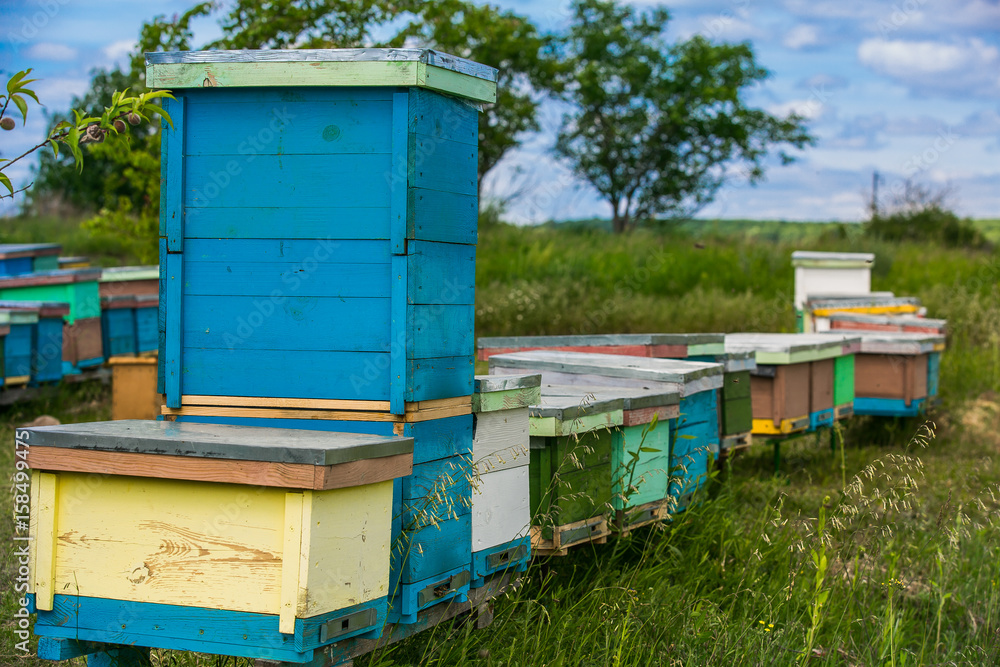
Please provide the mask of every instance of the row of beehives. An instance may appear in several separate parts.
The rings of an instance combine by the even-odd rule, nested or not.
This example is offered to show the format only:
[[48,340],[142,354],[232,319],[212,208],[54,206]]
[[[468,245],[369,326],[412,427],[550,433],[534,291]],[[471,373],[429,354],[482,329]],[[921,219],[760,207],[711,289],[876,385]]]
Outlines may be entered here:
[[114,357],[153,353],[157,350],[158,289],[159,279],[156,267],[129,267],[110,269],[92,269],[83,257],[61,258],[59,244],[0,244],[0,385],[7,387],[33,386],[58,382],[65,376],[78,375]]
[[[748,444],[751,431],[769,436],[818,428],[866,407],[865,399],[914,411],[926,403],[908,363],[938,353],[938,334],[881,333],[833,334],[642,335],[481,339],[480,356],[489,359],[492,376],[478,376],[471,405],[441,403],[423,406],[432,412],[459,412],[395,425],[287,410],[267,418],[235,417],[225,408],[205,409],[201,415],[175,415],[177,422],[128,422],[31,430],[29,464],[37,470],[33,503],[38,539],[33,584],[44,656],[69,656],[77,647],[68,640],[108,641],[107,620],[127,613],[130,623],[114,631],[118,642],[306,663],[322,651],[331,656],[349,656],[352,642],[388,631],[399,637],[426,625],[421,615],[442,602],[461,605],[495,577],[522,570],[531,554],[553,554],[655,521],[682,509],[706,479],[712,461],[727,450]],[[877,396],[850,396],[851,377],[870,360],[886,363]],[[233,424],[311,427],[305,430],[272,430]],[[59,528],[43,508],[59,505]],[[312,448],[304,453],[294,445],[300,438]],[[43,538],[70,529],[71,538]]]

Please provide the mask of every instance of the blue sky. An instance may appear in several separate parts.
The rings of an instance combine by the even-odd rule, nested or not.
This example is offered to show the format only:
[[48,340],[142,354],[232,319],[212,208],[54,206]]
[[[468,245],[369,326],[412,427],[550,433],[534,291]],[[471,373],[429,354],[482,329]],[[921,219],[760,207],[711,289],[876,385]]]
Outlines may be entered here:
[[[818,144],[800,153],[795,165],[769,167],[767,181],[753,188],[736,178],[701,215],[707,217],[853,221],[862,219],[873,169],[884,175],[883,192],[897,188],[907,176],[937,187],[949,185],[956,191],[952,202],[962,215],[1000,218],[1000,0],[682,0],[664,3],[671,11],[670,37],[684,39],[698,32],[718,41],[751,41],[761,63],[773,72],[770,81],[748,93],[750,102],[779,114],[796,111],[807,117]],[[158,14],[171,15],[188,9],[194,1],[52,0],[0,0],[0,68],[5,76],[29,66],[40,79],[35,88],[48,110],[65,110],[72,96],[86,91],[90,69],[125,61],[143,22]],[[608,215],[607,204],[548,153],[565,108],[551,102],[543,107],[541,133],[526,138],[525,144],[489,175],[486,192],[508,201],[508,218],[518,223]],[[569,20],[569,2],[506,0],[493,3],[528,15],[545,30],[561,30]],[[27,129],[2,134],[1,155],[10,158],[42,139],[45,121],[36,107],[30,111]],[[195,44],[215,37],[218,31],[213,18],[196,25]],[[17,184],[28,184],[31,172],[17,164],[8,172]],[[638,0],[629,3],[644,8],[656,3]]]

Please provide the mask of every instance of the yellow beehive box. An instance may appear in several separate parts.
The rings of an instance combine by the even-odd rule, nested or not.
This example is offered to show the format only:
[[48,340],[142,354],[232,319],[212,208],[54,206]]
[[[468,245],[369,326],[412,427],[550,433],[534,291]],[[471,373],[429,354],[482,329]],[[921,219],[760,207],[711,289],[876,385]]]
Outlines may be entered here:
[[[27,447],[32,476],[31,531],[31,589],[38,614],[35,633],[45,637],[79,639],[303,662],[321,645],[359,634],[377,635],[385,621],[389,582],[393,481],[412,472],[412,439],[285,429],[146,421],[118,421],[21,429],[16,435]],[[126,613],[129,623],[108,622]]]

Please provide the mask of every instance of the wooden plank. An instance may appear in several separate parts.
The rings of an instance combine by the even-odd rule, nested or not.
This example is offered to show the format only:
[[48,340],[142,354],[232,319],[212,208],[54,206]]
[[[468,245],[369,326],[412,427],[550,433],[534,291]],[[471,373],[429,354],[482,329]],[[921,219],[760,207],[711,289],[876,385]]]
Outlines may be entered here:
[[406,238],[407,208],[407,189],[409,184],[408,167],[412,155],[409,151],[408,130],[409,91],[398,91],[393,94],[391,113],[391,125],[387,124],[391,129],[391,151],[390,170],[383,172],[389,187],[388,199],[390,208],[390,244],[391,252],[396,255],[407,255]]
[[277,87],[349,86],[372,87],[420,86],[482,102],[493,103],[496,99],[496,83],[475,77],[414,61],[344,61],[338,62],[300,61],[295,62],[154,63],[147,66],[147,85],[151,88],[177,89],[182,88]]
[[376,484],[346,488],[333,493],[306,493],[309,507],[303,506],[303,529],[297,617],[310,618],[329,611],[345,607],[345,600],[355,599],[351,606],[384,597],[389,591],[389,553],[392,547],[392,537],[388,518],[392,513],[393,485],[391,479]]
[[[230,156],[193,156],[185,158],[184,206],[210,208],[256,205],[267,207],[291,206],[308,208],[329,206],[332,199],[344,207],[381,207],[390,199],[390,186],[385,179],[370,176],[387,173],[391,169],[390,156],[386,154],[350,154],[346,155],[257,155],[253,161],[238,162]],[[314,178],[315,174],[323,174],[324,178]]]
[[183,350],[183,325],[182,318],[183,306],[182,302],[184,281],[183,255],[167,253],[166,262],[165,283],[166,289],[164,302],[172,305],[173,309],[168,311],[164,306],[165,327],[164,380],[163,390],[167,407],[179,408],[182,391],[182,365],[186,365],[182,358]]
[[651,422],[654,416],[661,421],[677,418],[680,411],[679,405],[669,405],[671,406],[651,407],[624,411],[622,426],[627,427],[647,424]]
[[[283,297],[232,296],[228,297],[189,295],[185,297],[183,322],[185,346],[218,350],[223,357],[236,348],[260,350],[327,350],[369,352],[383,352],[389,349],[390,333],[385,324],[389,317],[390,303],[389,298],[360,298],[293,296]],[[352,322],[352,327],[345,327],[344,322]]]
[[614,435],[610,469],[612,477],[612,505],[616,510],[620,510],[662,500],[668,497],[672,463],[670,448],[671,436],[669,419],[661,422],[643,438],[644,425],[624,427]]
[[833,409],[834,404],[834,358],[810,363],[810,413]]
[[459,396],[455,397],[420,401],[413,403],[406,403],[406,412],[416,412],[426,410],[457,407],[472,407],[473,396]]
[[258,155],[389,153],[391,149],[390,132],[391,106],[384,101],[364,100],[351,101],[347,100],[321,101],[311,98],[304,100],[265,101],[261,100],[235,101],[218,99],[215,105],[202,104],[192,105],[187,109],[188,139],[187,155],[227,155],[241,161],[254,159]]
[[[327,239],[325,235],[314,238],[300,238],[292,236],[286,239],[260,238],[189,238],[185,241],[184,252],[188,262],[239,263],[250,261],[265,264],[273,262],[295,264],[308,271],[313,271],[318,263],[345,264],[380,264],[388,267],[390,260],[389,244],[385,240],[365,238],[361,239],[341,238]],[[274,230],[261,230],[266,235],[274,236]]]
[[324,490],[376,483],[408,475],[412,470],[412,454],[400,454],[327,466],[228,459],[200,458],[129,452],[74,450],[72,456],[66,456],[66,452],[57,448],[37,446],[29,450],[29,467],[39,470],[145,477],[317,490]]
[[284,241],[329,239],[342,240],[387,240],[389,236],[389,207],[383,204],[363,207],[346,205],[340,199],[328,201],[320,206],[305,208],[289,205],[255,206],[240,205],[223,208],[185,207],[185,225],[186,243],[190,244],[192,239],[264,239],[275,234],[273,230],[280,229]]
[[479,474],[483,475],[501,470],[528,465],[529,427],[528,407],[509,410],[481,413],[476,417],[475,432],[473,446],[473,458]]
[[496,100],[496,83],[475,77],[466,76],[461,73],[432,66],[421,63],[418,68],[418,84],[443,93],[455,95],[473,100],[493,104]]
[[215,424],[168,424],[158,421],[89,422],[24,429],[31,437],[34,445],[57,448],[69,459],[78,450],[117,452],[131,452],[171,456],[182,456],[196,459],[207,458],[306,464],[322,466],[412,452],[412,443],[409,439],[361,433],[327,433],[308,430],[265,428],[247,429]]
[[[529,483],[528,466],[522,465],[517,467],[493,471],[487,474],[480,474],[474,485],[472,493],[472,551],[477,552],[511,542],[528,534],[531,521],[529,501]],[[527,462],[526,450],[523,461]]]
[[466,355],[428,359],[413,359],[407,361],[407,373],[406,400],[414,401],[427,400],[451,396],[471,395],[473,393],[474,359],[471,351]]
[[390,292],[390,275],[386,264],[348,264],[314,263],[311,271],[302,263],[214,262],[185,262],[185,295],[234,296],[249,296],[269,301],[277,289],[279,301],[285,296],[291,301],[305,297],[356,298],[386,298]]
[[163,108],[173,119],[173,128],[163,119],[162,152],[165,157],[165,168],[161,177],[164,194],[161,203],[161,235],[166,236],[168,252],[182,252],[184,232],[183,207],[183,194],[185,190],[185,150],[186,146],[185,137],[186,128],[184,120],[185,104],[185,95],[179,95],[174,99],[166,98],[162,100]]
[[421,89],[415,89],[410,91],[408,132],[426,135],[434,139],[444,139],[478,146],[479,137],[478,112],[474,107],[452,97]]
[[413,400],[413,396],[407,397],[408,381],[406,363],[410,338],[410,328],[408,324],[409,313],[406,303],[406,293],[408,282],[408,258],[404,255],[392,255],[390,323],[389,376],[388,396],[390,403],[390,412],[401,415],[405,410],[404,402],[409,398]]
[[415,305],[407,307],[407,342],[405,352],[407,358],[418,359],[458,356],[467,351],[472,351],[474,344],[474,325],[475,309],[474,305]]
[[167,416],[211,416],[277,419],[332,420],[350,420],[368,422],[412,423],[471,414],[471,406],[460,406],[400,414],[388,412],[377,412],[280,408],[251,408],[216,406],[185,405],[180,408],[161,407],[161,414]]
[[410,134],[409,139],[410,169],[409,182],[413,187],[435,190],[470,196],[478,194],[477,165],[478,150],[475,145],[435,138],[418,134]]
[[[186,261],[192,263],[226,264],[251,262],[257,264],[293,264],[308,272],[314,271],[319,263],[344,264],[379,264],[387,267],[390,263],[390,255],[387,242],[379,239],[361,239],[325,238],[331,229],[316,237],[299,238],[295,236],[277,239],[267,237],[274,236],[274,228],[261,231],[263,238],[186,238],[184,249]],[[283,222],[278,225],[283,234],[294,232],[284,228],[292,222]],[[225,215],[224,210],[211,215]],[[282,285],[289,289],[293,285]],[[237,224],[243,225],[241,219]]]
[[449,570],[471,568],[471,511],[455,516],[443,516],[437,519],[436,523],[416,527],[408,528],[405,517],[403,525],[409,544],[409,548],[399,569],[400,582],[405,585],[415,584],[436,577]]
[[530,436],[553,437],[586,433],[613,427],[623,423],[623,411],[619,409],[600,414],[586,415],[578,417],[565,421],[552,417],[532,417],[529,424]]
[[[58,523],[60,482],[59,477],[53,474],[41,473],[35,479],[38,483],[38,489],[36,519],[34,580],[35,605],[38,610],[52,610],[54,593],[57,583],[57,559],[63,555],[56,552],[60,540]],[[73,494],[69,493],[67,497],[74,498]]]
[[338,410],[352,410],[387,411],[389,407],[388,401],[341,400],[326,400],[306,398],[274,398],[262,397],[183,395],[183,406],[191,406],[198,405],[205,406],[294,408]]
[[596,376],[631,382],[619,382],[626,387],[635,381],[657,382],[663,384],[690,385],[700,380],[708,384],[704,388],[720,388],[724,369],[721,364],[665,359],[630,357],[615,355],[538,350],[504,355],[495,355],[490,358],[490,371],[505,374],[530,372],[543,372],[543,383],[559,384],[545,379],[546,374],[558,377],[575,375],[597,385]]
[[306,507],[311,504],[311,494],[307,493],[287,493],[284,497],[284,519],[282,523],[281,581],[280,586],[279,631],[283,634],[293,634],[295,629],[295,619],[298,609],[299,584],[301,577],[301,552],[303,544],[303,533],[307,531],[312,522],[307,520]]
[[464,304],[473,305],[475,301],[475,246],[449,243],[438,243],[416,240],[409,245],[409,254],[407,300],[409,304],[436,304],[445,305]]
[[[111,416],[112,420],[131,419],[155,419],[158,415],[163,400],[156,390],[156,366],[157,362],[155,358],[113,358],[108,361],[112,366],[112,412]],[[128,363],[129,359],[135,363]]]
[[425,188],[409,187],[407,193],[407,238],[458,244],[476,244],[478,237],[478,196],[461,194]]
[[473,411],[478,414],[483,414],[488,412],[510,410],[539,404],[541,400],[541,390],[539,386],[532,387],[518,388],[503,391],[489,392],[478,392],[473,395]]

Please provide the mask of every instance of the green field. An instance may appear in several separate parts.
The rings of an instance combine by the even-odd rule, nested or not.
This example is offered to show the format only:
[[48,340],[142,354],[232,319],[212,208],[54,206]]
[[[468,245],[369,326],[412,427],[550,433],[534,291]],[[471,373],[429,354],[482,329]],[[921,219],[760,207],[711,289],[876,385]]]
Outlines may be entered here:
[[[585,225],[518,228],[494,224],[482,229],[477,256],[477,335],[676,331],[793,331],[791,252],[796,249],[869,251],[877,254],[872,288],[920,297],[932,316],[949,319],[949,349],[942,359],[943,406],[931,422],[855,419],[842,435],[845,446],[832,451],[828,442],[807,438],[784,446],[781,473],[775,476],[772,450],[761,444],[727,463],[694,507],[665,525],[531,566],[523,588],[496,603],[496,619],[488,630],[450,623],[355,663],[359,665],[545,665],[549,666],[664,665],[984,665],[1000,663],[1000,294],[1000,253],[869,242],[848,225],[728,222],[686,224],[617,238]],[[69,421],[108,417],[108,391],[96,387],[60,390],[44,402],[4,411],[0,471],[10,477],[12,428],[44,412]],[[9,620],[15,608],[9,585],[0,597],[0,664],[37,664],[14,655]],[[210,657],[163,653],[154,665],[232,665]],[[1000,221],[978,223],[989,236],[1000,232]],[[0,543],[9,544],[10,524],[0,522]],[[9,518],[11,497],[4,493],[0,508]],[[2,564],[10,578],[13,563],[8,553]]]

